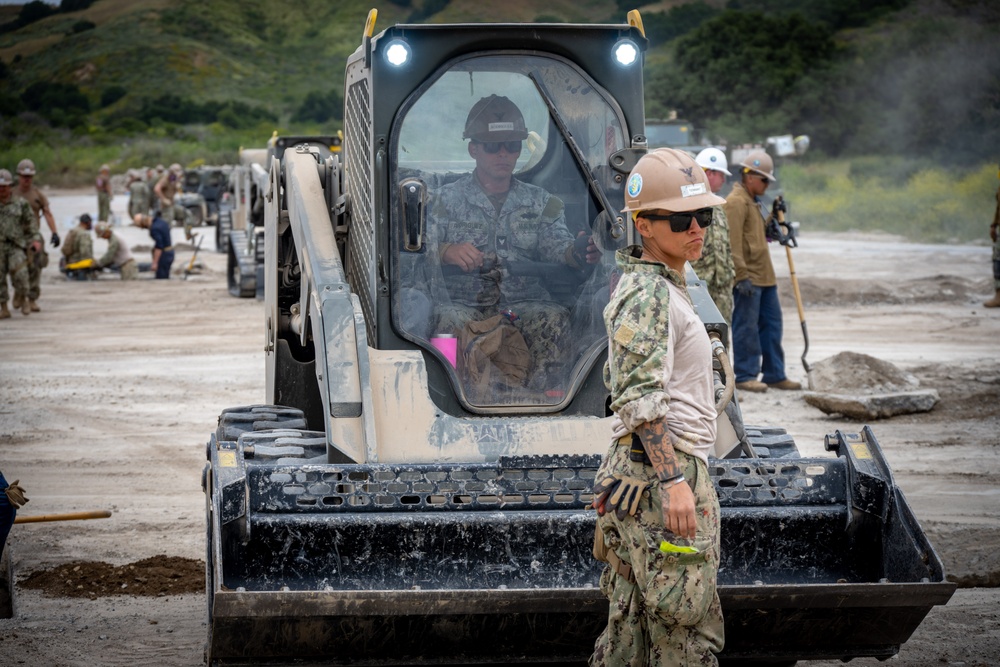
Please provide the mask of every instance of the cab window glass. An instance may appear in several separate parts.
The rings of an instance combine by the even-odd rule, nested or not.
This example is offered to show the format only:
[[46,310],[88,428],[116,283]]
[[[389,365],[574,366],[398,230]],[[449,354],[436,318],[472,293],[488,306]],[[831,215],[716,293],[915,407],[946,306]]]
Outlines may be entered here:
[[570,398],[605,339],[602,311],[608,299],[613,253],[618,245],[607,232],[601,200],[593,195],[591,180],[606,193],[616,212],[622,206],[620,183],[608,166],[609,155],[626,146],[620,111],[582,73],[564,61],[552,57],[496,55],[456,61],[416,95],[397,120],[393,170],[396,185],[391,210],[395,243],[393,321],[400,334],[426,347],[448,367],[460,401],[471,409],[560,405]]

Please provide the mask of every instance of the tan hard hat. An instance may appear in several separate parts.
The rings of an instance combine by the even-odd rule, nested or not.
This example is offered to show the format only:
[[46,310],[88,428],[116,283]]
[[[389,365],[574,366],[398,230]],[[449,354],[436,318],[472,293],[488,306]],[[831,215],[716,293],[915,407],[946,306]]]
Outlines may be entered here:
[[[11,174],[9,170],[4,169],[0,169],[0,185],[13,185],[13,179]],[[5,281],[7,276],[4,276]]]
[[110,172],[110,166],[107,164],[102,164],[100,167],[99,171],[102,172],[106,172],[104,171]]
[[498,142],[524,140],[528,135],[522,113],[514,103],[506,97],[498,96],[494,94],[479,100],[471,109],[466,122],[463,138],[470,139],[480,142]]
[[772,157],[763,151],[754,151],[748,155],[740,165],[744,169],[744,173],[753,172],[767,177],[770,181],[775,182],[777,181],[773,173],[774,170]]
[[705,171],[696,163],[693,157],[684,151],[668,148],[659,148],[643,156],[632,170],[627,182],[623,212],[662,209],[672,212],[693,211],[707,207],[725,204],[725,199],[712,193]]
[[35,165],[32,160],[26,158],[20,161],[17,166],[16,170],[18,174],[23,175],[35,175],[36,171]]
[[102,236],[110,231],[110,226],[108,222],[98,222],[95,227],[95,231],[97,235]]
[[179,173],[183,171],[183,170],[182,166],[178,163],[174,163],[170,165],[169,170],[173,172]]

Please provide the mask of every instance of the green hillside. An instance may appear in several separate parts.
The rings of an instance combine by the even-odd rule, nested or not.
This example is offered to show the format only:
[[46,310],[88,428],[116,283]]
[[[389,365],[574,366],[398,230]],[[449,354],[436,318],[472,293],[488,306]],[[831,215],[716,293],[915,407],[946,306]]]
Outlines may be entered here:
[[[646,107],[649,118],[677,112],[703,130],[705,141],[733,144],[758,141],[775,134],[810,134],[813,149],[788,172],[817,196],[844,188],[898,188],[907,202],[906,189],[920,182],[945,182],[968,194],[958,206],[961,216],[973,221],[988,216],[1000,146],[1000,3],[988,0],[667,0],[639,6],[651,46],[646,56]],[[331,133],[340,128],[344,60],[360,43],[371,0],[212,0],[62,0],[61,5],[0,6],[0,165],[12,165],[28,152],[40,167],[40,181],[55,185],[88,184],[99,163],[108,162],[117,170],[159,162],[231,162],[240,145],[261,145],[272,132]],[[399,0],[379,3],[376,30],[401,22],[622,22],[634,3],[624,0],[510,0],[499,4],[472,0]],[[851,212],[840,222],[827,199],[814,208],[831,224],[850,225],[859,212]],[[968,221],[968,229],[948,233],[949,238],[982,236]],[[809,207],[809,196],[799,196],[798,211]]]

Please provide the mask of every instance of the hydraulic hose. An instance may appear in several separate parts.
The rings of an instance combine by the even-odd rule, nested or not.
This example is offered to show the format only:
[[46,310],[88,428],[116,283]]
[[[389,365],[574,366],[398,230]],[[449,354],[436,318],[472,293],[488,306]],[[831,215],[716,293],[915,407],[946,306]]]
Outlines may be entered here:
[[716,409],[717,415],[721,415],[733,397],[735,387],[734,372],[726,350],[726,348],[717,332],[711,332],[710,337],[712,341],[712,353],[718,359],[723,371],[724,380],[723,391],[716,404]]

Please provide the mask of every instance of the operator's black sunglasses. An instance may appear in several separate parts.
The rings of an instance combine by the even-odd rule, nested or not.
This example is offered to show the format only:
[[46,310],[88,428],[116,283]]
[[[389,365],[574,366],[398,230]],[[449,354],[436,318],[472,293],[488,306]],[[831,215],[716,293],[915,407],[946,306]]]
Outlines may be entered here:
[[687,231],[690,226],[692,216],[701,228],[705,228],[712,224],[713,220],[713,208],[704,208],[695,211],[679,213],[674,213],[666,215],[659,215],[646,212],[641,213],[636,217],[643,217],[651,221],[669,221],[672,232],[679,233]]
[[519,153],[522,147],[522,143],[519,139],[515,141],[497,142],[479,142],[482,146],[484,151],[489,154],[497,154],[502,146],[509,154]]

